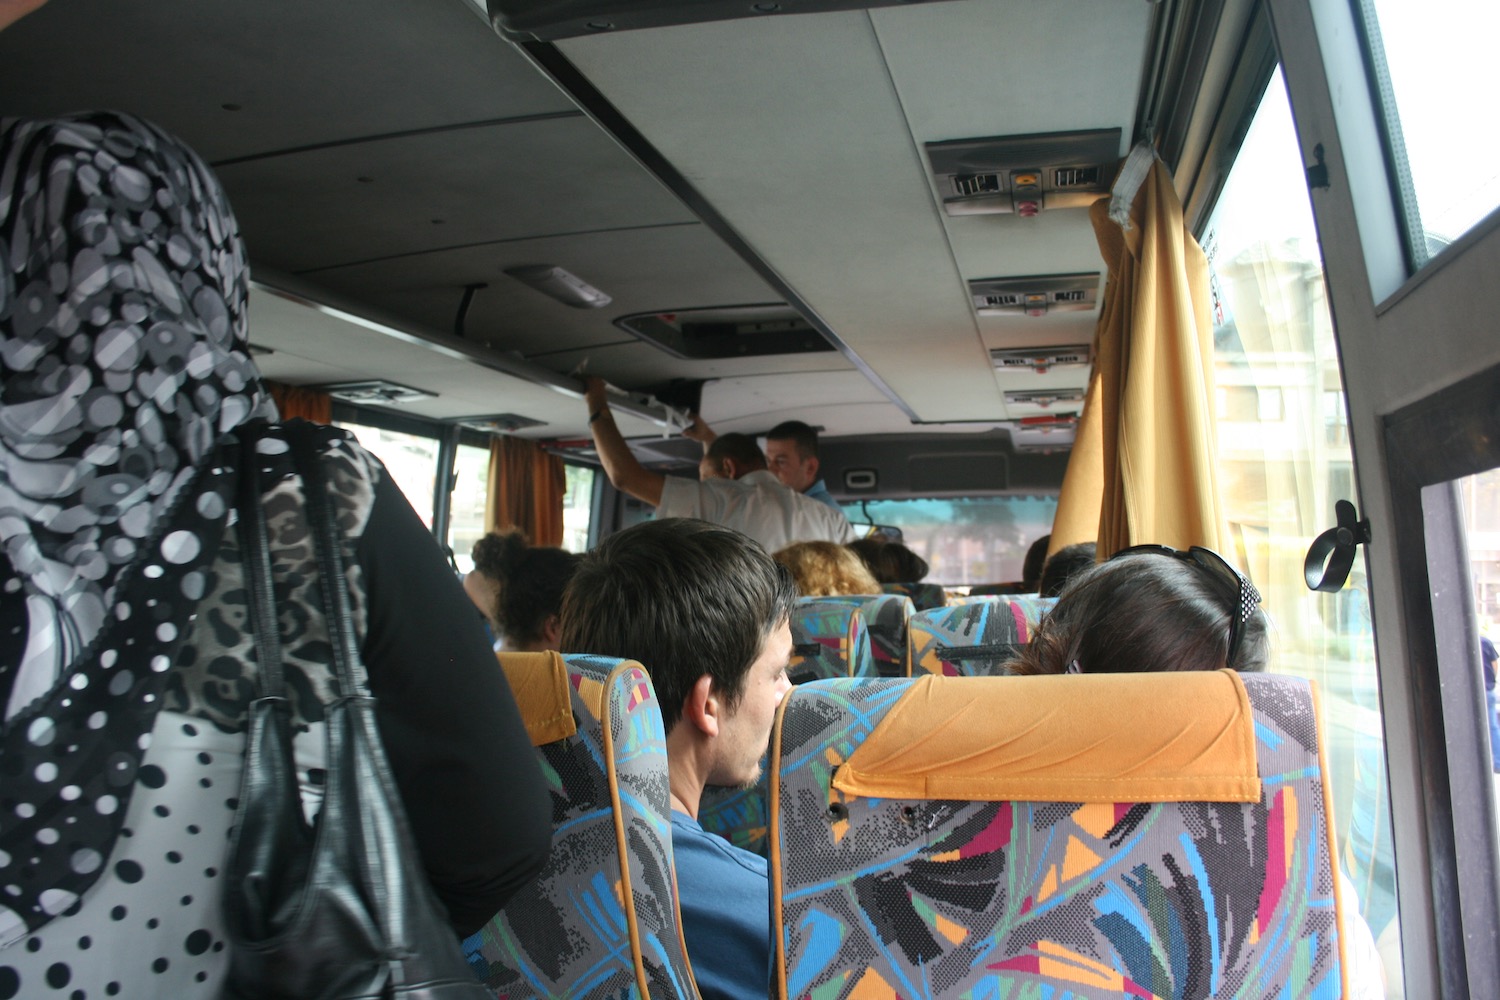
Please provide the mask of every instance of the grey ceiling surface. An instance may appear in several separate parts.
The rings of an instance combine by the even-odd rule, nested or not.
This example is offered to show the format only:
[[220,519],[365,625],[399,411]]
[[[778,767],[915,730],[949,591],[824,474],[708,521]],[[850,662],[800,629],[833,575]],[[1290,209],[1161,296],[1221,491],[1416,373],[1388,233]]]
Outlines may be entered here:
[[[0,114],[45,114],[105,106],[139,113],[178,134],[217,167],[239,215],[258,279],[305,301],[257,293],[252,304],[252,339],[276,352],[261,359],[269,376],[297,384],[382,377],[440,393],[406,411],[435,418],[513,410],[547,422],[528,437],[579,436],[587,432],[578,398],[495,370],[518,358],[564,376],[580,365],[626,388],[705,379],[704,410],[750,430],[779,414],[800,415],[838,435],[910,429],[909,413],[925,421],[964,421],[957,429],[1003,424],[1034,413],[1005,405],[1004,389],[1082,385],[1086,371],[994,373],[987,348],[1089,342],[1095,313],[996,318],[975,316],[964,283],[974,278],[1101,270],[1086,212],[1050,212],[1039,218],[943,216],[921,143],[968,136],[1131,125],[1152,6],[1137,0],[1057,0],[1042,7],[1013,0],[969,0],[858,12],[722,22],[570,40],[558,48],[840,338],[847,353],[685,361],[632,338],[612,322],[626,313],[777,301],[772,286],[541,71],[492,31],[468,0],[371,0],[357,7],[323,2],[172,0],[125,5],[105,0],[55,0],[0,35]],[[560,264],[614,297],[604,310],[572,310],[505,276],[502,269],[523,264]],[[464,323],[471,349],[451,350],[457,306],[468,284],[482,284]]]

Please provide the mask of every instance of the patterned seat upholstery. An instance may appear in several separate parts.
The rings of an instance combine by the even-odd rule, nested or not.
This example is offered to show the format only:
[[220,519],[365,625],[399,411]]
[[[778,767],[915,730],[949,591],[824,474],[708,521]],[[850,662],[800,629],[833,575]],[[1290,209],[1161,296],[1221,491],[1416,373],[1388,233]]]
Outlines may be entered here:
[[773,739],[772,882],[776,996],[801,1000],[933,998],[1334,998],[1342,995],[1343,945],[1333,888],[1333,856],[1323,784],[1324,758],[1314,689],[1302,678],[1220,672],[819,682],[792,690],[783,704]]
[[949,676],[989,676],[1001,673],[1001,668],[1028,639],[1027,621],[1019,607],[1007,601],[981,598],[952,606],[916,613],[908,625],[908,655],[911,676],[925,673]]
[[872,677],[877,675],[869,634],[859,608],[846,602],[821,598],[801,598],[791,615],[791,628],[794,647],[789,672],[793,685],[812,680],[839,677]]
[[[788,673],[793,685],[824,678],[872,677],[877,675],[869,634],[861,612],[863,598],[802,598],[792,613],[791,626],[794,646]],[[764,771],[758,783],[747,788],[706,787],[700,802],[699,823],[707,831],[718,835],[735,845],[764,857],[767,853],[768,775]]]
[[464,943],[465,952],[481,981],[505,999],[610,997],[698,1000],[685,955],[672,864],[668,780],[663,724],[651,681],[639,663],[615,658],[549,653],[499,653],[551,789],[554,831],[552,851],[540,878],[516,894],[499,915]]
[[947,605],[947,595],[940,584],[932,583],[887,583],[882,585],[882,590],[886,593],[909,597],[918,612]]
[[886,594],[879,596],[834,596],[819,598],[820,601],[851,604],[859,607],[870,637],[877,673],[881,676],[908,676],[907,646],[908,642],[908,624],[915,611],[914,603],[905,595]]

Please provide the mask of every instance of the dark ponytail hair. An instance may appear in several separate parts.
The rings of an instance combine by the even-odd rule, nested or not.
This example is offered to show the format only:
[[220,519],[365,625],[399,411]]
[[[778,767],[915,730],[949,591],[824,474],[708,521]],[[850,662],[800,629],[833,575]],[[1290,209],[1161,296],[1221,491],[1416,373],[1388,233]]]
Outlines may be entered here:
[[[1075,576],[1034,631],[1032,640],[1007,666],[1009,673],[1025,675],[1066,673],[1075,662],[1074,672],[1090,673],[1220,669],[1226,664],[1232,608],[1237,606],[1238,591],[1234,584],[1189,561],[1143,554],[1125,556],[1090,568]],[[1258,607],[1242,629],[1232,668],[1244,672],[1264,670],[1269,650],[1267,619]]]
[[503,534],[489,533],[477,542],[472,551],[475,570],[497,582],[499,589],[494,618],[499,624],[507,647],[514,649],[526,648],[541,642],[548,618],[560,614],[562,595],[578,566],[579,556],[559,548],[529,546],[526,538],[518,529]]

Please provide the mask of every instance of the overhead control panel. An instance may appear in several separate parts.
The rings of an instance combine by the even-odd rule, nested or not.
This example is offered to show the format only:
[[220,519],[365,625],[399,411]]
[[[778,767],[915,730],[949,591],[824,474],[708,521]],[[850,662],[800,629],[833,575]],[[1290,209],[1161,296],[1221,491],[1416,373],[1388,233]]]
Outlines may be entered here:
[[1098,272],[1007,278],[972,279],[968,284],[976,313],[981,316],[1023,315],[1036,317],[1045,315],[1049,312],[1090,311],[1095,308],[1100,276]]
[[1087,207],[1109,189],[1121,151],[1122,129],[1106,129],[953,140],[924,144],[946,214],[953,216],[984,214],[1015,214],[1025,217],[1035,216],[1046,210]]

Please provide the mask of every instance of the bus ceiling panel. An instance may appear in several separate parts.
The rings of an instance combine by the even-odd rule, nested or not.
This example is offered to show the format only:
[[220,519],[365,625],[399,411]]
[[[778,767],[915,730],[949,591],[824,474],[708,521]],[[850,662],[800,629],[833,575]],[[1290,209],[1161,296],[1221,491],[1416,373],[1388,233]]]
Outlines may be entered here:
[[[617,386],[650,387],[678,379],[692,381],[767,376],[778,380],[790,375],[804,372],[850,374],[882,400],[884,396],[840,354],[827,352],[761,357],[706,359],[682,359],[673,357],[643,342],[631,340],[574,349],[551,350],[527,356],[532,360],[560,371],[570,371],[585,363],[587,372],[600,375]],[[799,401],[794,393],[788,393],[779,405],[784,408],[796,406]],[[894,414],[901,412],[887,401]],[[901,415],[902,423],[909,423],[909,417]]]
[[591,123],[580,117],[423,134],[256,160],[219,168],[254,257],[283,271],[306,274],[373,260],[404,261],[455,247],[476,247],[504,256],[508,243],[555,235],[695,222],[685,208]]
[[[464,333],[470,340],[527,356],[542,355],[620,342],[631,337],[612,323],[617,316],[659,309],[776,299],[776,294],[704,226],[694,224],[615,231],[461,248],[322,271],[306,279],[346,297],[366,303],[424,329],[452,330],[466,284],[487,284],[474,294],[464,321]],[[559,265],[612,298],[603,308],[582,309],[566,305],[503,273],[506,268],[540,263]],[[650,347],[665,371],[676,371],[681,359]],[[610,380],[617,376],[608,369],[592,369]],[[562,361],[550,360],[546,367],[561,369]]]
[[[533,437],[570,437],[588,434],[580,383],[492,351],[469,347],[451,338],[423,337],[382,317],[373,319],[314,304],[300,285],[291,293],[258,284],[252,289],[250,337],[268,377],[290,384],[316,386],[337,382],[382,380],[437,394],[389,409],[435,420],[509,412],[544,421],[544,425],[520,433]],[[622,429],[631,434],[661,433],[663,424],[634,416],[637,406],[618,406]],[[294,281],[275,276],[285,286],[295,285]]]
[[[913,424],[855,369],[841,372],[821,371],[791,372],[719,378],[702,386],[700,413],[719,432],[763,433],[784,420],[802,420],[829,437],[882,433],[897,434],[953,432],[953,426]],[[995,427],[995,423],[959,425],[963,434]]]
[[[777,275],[781,276],[840,339],[921,420],[993,419],[1001,404],[929,182],[926,163],[908,125],[867,13],[845,13],[704,24],[567,40],[557,47]],[[932,5],[923,9],[940,18],[957,5]]]
[[551,41],[612,31],[627,31],[703,22],[864,9],[898,3],[929,2],[925,0],[779,0],[751,3],[740,0],[488,0],[488,10],[498,31],[519,42]]
[[1088,213],[1084,210],[1059,210],[1028,219],[1014,214],[996,214],[947,217],[946,223],[954,254],[965,279],[1030,276],[1080,272],[1102,272],[1104,268]]
[[872,11],[870,16],[914,136],[921,143],[992,136],[1110,128],[1122,128],[1120,156],[1128,152],[1139,76],[1151,22],[1152,4],[1112,0],[1063,0],[1038,6],[996,3],[947,4],[940,8],[900,7]]
[[355,13],[345,5],[272,0],[233,4],[162,0],[122,7],[104,0],[72,0],[47,5],[0,35],[0,114],[48,114],[107,107],[143,115],[183,138],[210,162],[382,135],[539,114],[577,114],[576,106],[461,3],[367,0]]

